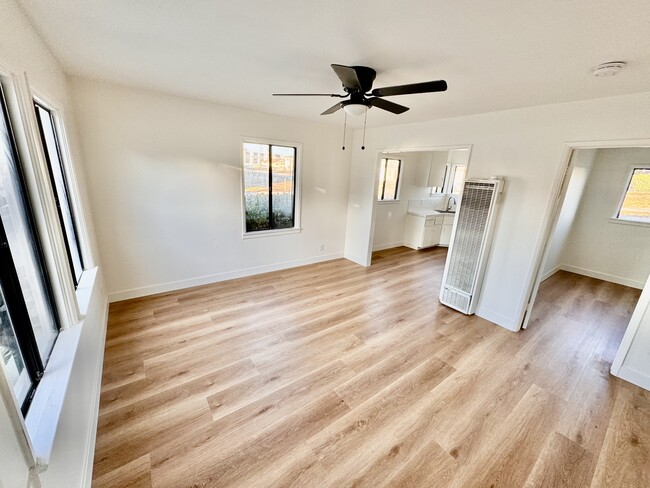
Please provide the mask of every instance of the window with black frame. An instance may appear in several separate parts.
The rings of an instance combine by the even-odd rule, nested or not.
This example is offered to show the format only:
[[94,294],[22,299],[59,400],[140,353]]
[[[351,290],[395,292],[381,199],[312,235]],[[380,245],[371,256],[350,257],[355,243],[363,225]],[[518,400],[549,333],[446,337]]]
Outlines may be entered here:
[[52,111],[36,101],[34,103],[43,147],[46,158],[58,213],[65,240],[67,254],[75,286],[79,284],[84,268],[79,242],[77,227],[71,203],[69,187],[63,160],[59,136],[57,132]]
[[242,148],[245,224],[245,233],[297,228],[296,217],[296,170],[297,148],[292,146],[249,142],[244,142]]
[[0,84],[0,178],[0,360],[3,364],[3,370],[25,415],[37,385],[43,374],[59,331],[52,292],[44,263],[43,253],[40,246],[13,134],[4,93]]
[[399,198],[399,181],[401,173],[401,165],[402,161],[398,159],[382,158],[380,162],[379,180],[378,193],[377,197],[378,201],[397,201]]

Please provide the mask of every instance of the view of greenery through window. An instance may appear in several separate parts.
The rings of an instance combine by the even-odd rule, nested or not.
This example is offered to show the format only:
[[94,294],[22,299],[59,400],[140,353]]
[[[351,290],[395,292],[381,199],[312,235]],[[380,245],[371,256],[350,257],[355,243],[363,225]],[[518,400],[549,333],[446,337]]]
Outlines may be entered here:
[[246,232],[294,228],[295,192],[295,177],[296,147],[290,147],[253,143],[243,143],[244,191],[246,219]]
[[617,218],[646,222],[650,223],[650,169],[646,168],[637,168],[633,171],[631,179]]

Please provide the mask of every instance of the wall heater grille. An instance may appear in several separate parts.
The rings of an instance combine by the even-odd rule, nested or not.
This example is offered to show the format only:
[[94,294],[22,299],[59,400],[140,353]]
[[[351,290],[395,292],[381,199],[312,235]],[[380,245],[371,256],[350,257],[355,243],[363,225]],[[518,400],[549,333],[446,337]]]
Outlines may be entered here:
[[440,302],[466,314],[473,314],[475,310],[489,250],[490,241],[495,219],[498,196],[503,187],[503,181],[500,177],[490,179],[468,179],[465,184],[454,228],[444,272],[440,296]]

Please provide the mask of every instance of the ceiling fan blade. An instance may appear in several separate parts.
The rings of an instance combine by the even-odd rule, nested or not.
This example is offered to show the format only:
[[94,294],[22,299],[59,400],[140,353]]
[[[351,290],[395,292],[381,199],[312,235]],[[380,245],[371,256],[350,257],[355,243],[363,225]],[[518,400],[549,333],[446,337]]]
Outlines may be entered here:
[[389,101],[381,98],[370,98],[368,100],[373,106],[390,112],[396,114],[400,114],[405,112],[409,110],[409,108]]
[[312,93],[308,94],[303,93],[297,94],[299,93],[274,93],[273,96],[318,96],[335,97],[344,98],[348,95],[332,94],[316,94]]
[[371,94],[376,97],[380,97],[400,95],[426,93],[447,91],[447,83],[443,80],[436,80],[438,81],[433,81],[388,87],[380,88],[372,90]]
[[336,64],[330,65],[343,84],[344,88],[351,90],[360,90],[362,87],[361,81],[360,81],[356,70],[352,67]]
[[322,115],[326,115],[331,114],[341,109],[341,103],[339,102],[325,111],[320,114]]

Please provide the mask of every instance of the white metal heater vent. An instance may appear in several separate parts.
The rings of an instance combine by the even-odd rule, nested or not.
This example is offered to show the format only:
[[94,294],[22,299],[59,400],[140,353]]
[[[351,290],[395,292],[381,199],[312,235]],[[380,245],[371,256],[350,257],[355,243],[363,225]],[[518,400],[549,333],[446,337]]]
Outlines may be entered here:
[[454,227],[444,272],[440,296],[441,302],[466,314],[474,314],[487,259],[496,212],[498,194],[502,191],[503,181],[500,177],[491,179],[469,179],[465,182],[462,197]]

